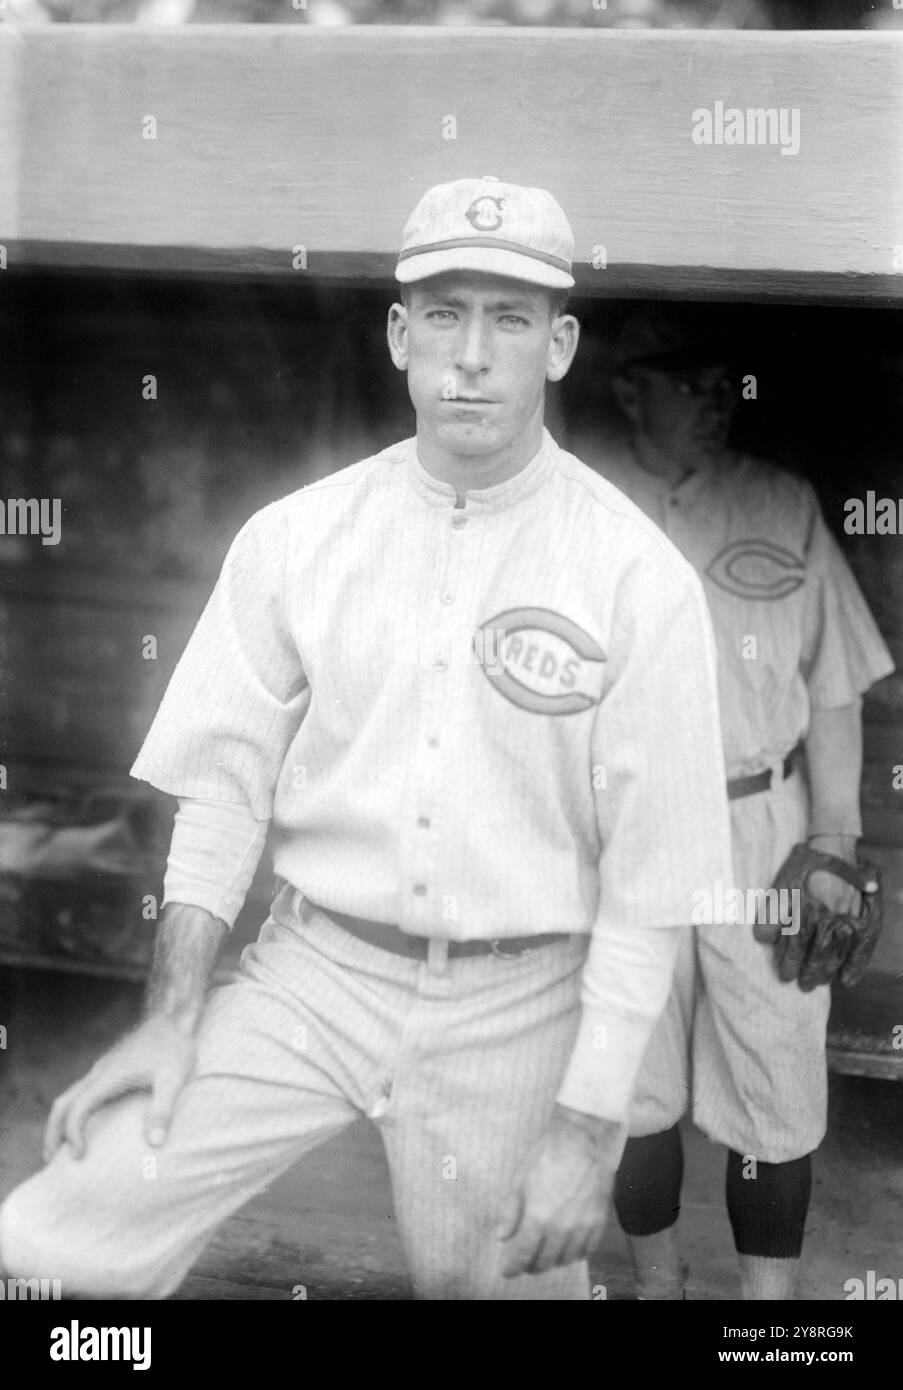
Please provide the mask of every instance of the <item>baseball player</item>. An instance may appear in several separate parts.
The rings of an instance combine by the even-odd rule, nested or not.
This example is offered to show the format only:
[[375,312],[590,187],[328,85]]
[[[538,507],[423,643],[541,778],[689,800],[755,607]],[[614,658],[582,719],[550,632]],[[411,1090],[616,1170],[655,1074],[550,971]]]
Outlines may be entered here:
[[[832,977],[851,983],[863,970],[877,933],[873,904],[874,876],[858,867],[861,695],[894,665],[808,482],[725,447],[737,394],[723,353],[678,306],[654,305],[632,314],[621,331],[614,391],[630,427],[630,442],[596,451],[584,440],[584,455],[646,512],[694,565],[704,582],[716,636],[723,737],[730,803],[735,881],[742,909],[734,926],[695,926],[684,935],[671,997],[646,1054],[632,1108],[630,1136],[616,1186],[616,1211],[629,1240],[640,1298],[680,1299],[684,1286],[676,1233],[683,1165],[679,1123],[691,1091],[693,1118],[709,1137],[728,1146],[726,1199],[747,1300],[793,1297],[811,1186],[811,1156],[826,1132],[825,1039]],[[767,900],[754,890],[771,888],[788,895]],[[856,957],[845,956],[854,938]]]
[[[0,1214],[0,1258],[15,1276],[52,1270],[69,1293],[161,1299],[176,1288],[219,1223],[303,1154],[363,1113],[380,1125],[392,1174],[398,1224],[418,1297],[449,1299],[587,1299],[587,1254],[602,1234],[636,1071],[669,991],[680,932],[698,886],[730,873],[729,828],[716,694],[715,649],[701,585],[692,568],[626,497],[556,445],[543,426],[545,384],[565,376],[577,346],[579,323],[564,311],[574,245],[569,223],[551,194],[482,177],[431,188],[408,219],[397,269],[402,298],[389,309],[388,345],[416,409],[417,435],[260,510],[237,536],[132,772],[179,799],[145,1019],[53,1106],[47,1129],[47,1167],[9,1196]],[[244,951],[237,980],[207,994],[215,956],[243,900],[270,826],[278,890],[257,942]]]

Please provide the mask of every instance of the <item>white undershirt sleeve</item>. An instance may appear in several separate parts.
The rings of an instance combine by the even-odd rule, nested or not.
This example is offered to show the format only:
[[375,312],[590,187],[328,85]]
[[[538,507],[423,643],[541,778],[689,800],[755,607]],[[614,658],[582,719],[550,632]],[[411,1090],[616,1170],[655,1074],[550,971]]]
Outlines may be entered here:
[[557,1099],[560,1104],[581,1112],[618,1122],[626,1120],[639,1068],[653,1029],[667,1002],[682,932],[688,927],[639,927],[632,925],[618,931],[610,927],[593,937],[583,979],[582,1014],[575,1044]]
[[179,903],[202,908],[221,920],[231,929],[247,895],[264,847],[269,821],[256,819],[248,806],[242,803],[180,798],[174,826],[164,882],[164,904]]

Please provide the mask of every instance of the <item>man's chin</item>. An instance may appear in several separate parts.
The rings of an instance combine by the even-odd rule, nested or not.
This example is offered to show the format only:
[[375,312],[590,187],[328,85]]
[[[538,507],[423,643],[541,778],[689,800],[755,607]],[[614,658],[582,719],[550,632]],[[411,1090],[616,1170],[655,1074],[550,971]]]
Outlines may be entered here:
[[437,443],[452,453],[468,456],[479,456],[496,452],[505,442],[499,430],[480,421],[446,421],[437,426],[434,437]]

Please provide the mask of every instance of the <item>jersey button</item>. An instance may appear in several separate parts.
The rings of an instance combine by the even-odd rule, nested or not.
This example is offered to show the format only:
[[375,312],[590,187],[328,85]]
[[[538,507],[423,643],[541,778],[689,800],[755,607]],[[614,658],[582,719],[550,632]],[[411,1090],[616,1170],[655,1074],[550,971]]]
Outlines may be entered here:
[[462,516],[455,516],[452,520],[452,528],[461,530],[467,523],[467,519]]
[[419,883],[414,885],[413,891],[416,896],[425,896],[427,892],[427,886]]
[[424,829],[429,829],[431,824],[430,818],[424,816],[418,817],[417,823],[418,827]]
[[454,595],[451,593],[445,593],[442,597],[442,603],[447,605],[451,605],[454,601]]
[[439,747],[439,740],[437,736],[433,735],[427,739],[427,743],[429,747],[434,749]]
[[448,668],[448,662],[443,658],[437,658],[435,662],[435,669],[440,672],[445,672]]

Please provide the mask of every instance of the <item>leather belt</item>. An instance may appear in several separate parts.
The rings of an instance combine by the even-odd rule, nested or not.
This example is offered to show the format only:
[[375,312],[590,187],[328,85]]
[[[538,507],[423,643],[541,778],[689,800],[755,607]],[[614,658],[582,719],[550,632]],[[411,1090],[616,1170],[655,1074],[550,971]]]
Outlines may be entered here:
[[[727,784],[727,793],[729,802],[771,789],[772,781],[772,770],[768,768],[758,773],[729,780]],[[794,770],[798,759],[803,753],[803,743],[798,743],[786,756],[782,765],[782,780],[786,780]]]
[[[394,925],[378,923],[337,912],[312,904],[317,911],[360,940],[402,956],[422,960],[427,960],[430,938],[405,933]],[[540,935],[458,941],[448,940],[448,957],[478,956],[491,954],[501,958],[513,958],[538,947],[569,939],[569,933],[545,933]]]

